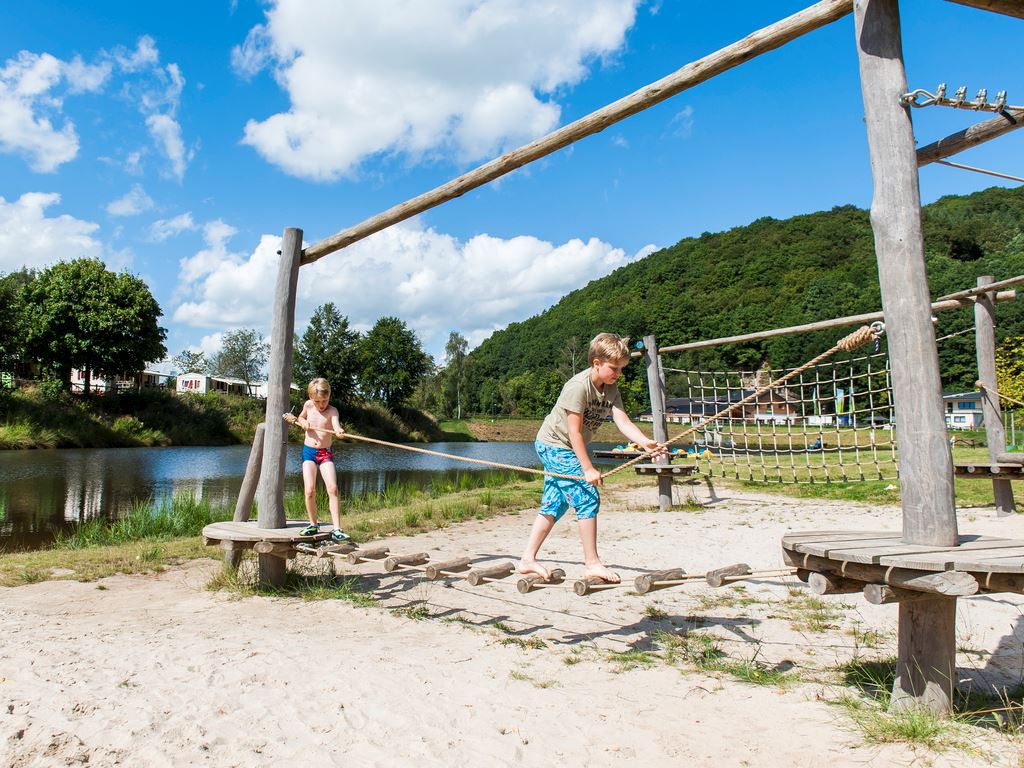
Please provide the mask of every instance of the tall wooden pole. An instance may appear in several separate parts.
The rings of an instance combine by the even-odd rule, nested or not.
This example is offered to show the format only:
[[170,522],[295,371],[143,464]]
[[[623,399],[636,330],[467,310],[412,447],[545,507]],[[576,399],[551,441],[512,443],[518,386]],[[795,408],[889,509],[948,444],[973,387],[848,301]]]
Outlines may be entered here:
[[[897,0],[854,0],[855,29],[874,188],[871,215],[892,372],[897,424],[904,542],[953,547],[959,543],[954,501],[952,460],[945,429],[942,394],[924,255],[915,143],[909,109],[899,104],[899,97],[907,92]],[[955,599],[942,598],[902,604],[899,609],[899,656],[891,706],[896,709],[923,705],[937,712],[949,711],[955,677]]]
[[[285,527],[284,498],[284,480],[287,451],[287,426],[282,417],[289,409],[297,280],[302,248],[302,229],[287,228],[284,234],[274,298],[270,356],[266,405],[265,436],[258,496],[258,528],[281,528]],[[279,587],[285,582],[286,559],[270,554],[258,554],[259,582]]]
[[[664,383],[656,339],[655,335],[648,335],[643,338],[653,422],[653,438],[661,443],[667,442],[668,438],[665,400]],[[659,509],[664,512],[672,508],[672,477],[667,475],[658,475]],[[666,456],[655,459],[655,463],[668,464],[670,459]]]
[[[986,293],[977,297],[975,305],[976,343],[978,378],[985,386],[982,392],[983,417],[990,460],[993,464],[998,463],[998,456],[1006,451],[1006,444],[999,398],[992,390],[996,389],[994,293]],[[993,478],[993,486],[997,516],[1005,516],[1015,511],[1014,499],[1010,480]],[[977,283],[980,287],[993,283],[994,278],[990,276],[979,276]]]

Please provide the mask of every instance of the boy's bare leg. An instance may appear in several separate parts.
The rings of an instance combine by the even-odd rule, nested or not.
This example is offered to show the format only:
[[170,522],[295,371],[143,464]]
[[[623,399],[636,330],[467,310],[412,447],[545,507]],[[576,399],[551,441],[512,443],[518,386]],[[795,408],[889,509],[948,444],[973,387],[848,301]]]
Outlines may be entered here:
[[318,520],[316,502],[316,476],[317,468],[315,463],[311,461],[304,461],[302,465],[302,471],[304,483],[304,497],[307,514],[311,524],[316,525]]
[[526,548],[517,568],[517,572],[521,574],[539,574],[546,582],[550,577],[549,572],[537,562],[536,558],[540,548],[555,524],[555,518],[548,515],[538,514],[534,521]]
[[330,514],[334,527],[340,529],[340,510],[336,471],[335,465],[330,461],[326,461],[320,465],[320,472],[324,482],[328,496]]
[[597,549],[597,519],[595,515],[595,517],[578,520],[579,532],[584,552],[585,570],[585,576],[596,576],[610,583],[619,583],[621,579],[616,573],[608,569],[600,560]]

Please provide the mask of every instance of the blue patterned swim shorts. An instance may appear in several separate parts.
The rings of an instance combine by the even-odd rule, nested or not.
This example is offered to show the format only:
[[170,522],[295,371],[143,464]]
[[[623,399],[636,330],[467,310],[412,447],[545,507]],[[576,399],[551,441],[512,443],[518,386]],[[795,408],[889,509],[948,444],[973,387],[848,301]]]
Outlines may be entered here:
[[[582,480],[571,480],[559,477],[545,476],[540,510],[540,514],[553,517],[556,522],[561,518],[569,507],[575,508],[577,521],[596,517],[600,506],[600,496],[598,488]],[[573,451],[565,448],[554,447],[536,440],[535,448],[545,470],[558,473],[582,476],[583,472],[581,464]]]

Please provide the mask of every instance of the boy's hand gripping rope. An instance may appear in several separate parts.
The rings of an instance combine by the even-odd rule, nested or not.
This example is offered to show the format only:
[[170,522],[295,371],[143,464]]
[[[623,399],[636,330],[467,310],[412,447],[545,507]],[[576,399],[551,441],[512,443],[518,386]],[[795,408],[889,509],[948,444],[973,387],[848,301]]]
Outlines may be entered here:
[[[884,333],[884,323],[876,322],[869,326],[865,325],[838,341],[835,346],[796,369],[773,381],[696,425],[691,427],[659,446],[666,447],[677,441],[702,429],[708,425],[725,416],[772,389],[782,384],[821,362],[839,351],[851,352],[867,343],[880,338]],[[644,455],[630,460],[602,474],[602,479],[623,470],[648,457]]]

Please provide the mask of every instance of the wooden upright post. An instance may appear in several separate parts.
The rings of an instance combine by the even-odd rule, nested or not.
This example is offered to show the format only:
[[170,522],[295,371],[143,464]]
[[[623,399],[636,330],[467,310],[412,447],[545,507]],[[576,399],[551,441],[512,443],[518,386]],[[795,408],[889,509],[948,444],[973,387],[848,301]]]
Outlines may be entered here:
[[[664,383],[656,339],[654,335],[648,335],[643,339],[647,369],[647,374],[652,413],[654,439],[661,443],[667,442],[668,438],[665,404]],[[658,475],[659,509],[664,512],[672,508],[672,492],[673,480],[671,475]],[[655,460],[658,464],[669,464],[669,459],[666,455]]]
[[[252,505],[258,486],[263,456],[265,427],[264,422],[256,425],[253,441],[243,480],[240,489],[233,518],[234,522],[247,522],[250,517]],[[225,560],[230,569],[237,568],[241,561],[242,549],[236,546],[230,546],[225,549]]]
[[[976,337],[976,347],[979,381],[985,386],[982,390],[983,417],[990,460],[992,464],[997,464],[999,455],[1006,452],[1005,436],[999,399],[992,390],[997,390],[995,359],[995,344],[994,293],[985,293],[977,297],[975,305]],[[992,478],[997,516],[1006,516],[1015,511],[1011,480]],[[980,288],[993,282],[993,276],[979,276],[977,284]]]
[[[892,370],[903,514],[903,540],[910,544],[956,546],[959,542],[954,501],[952,460],[944,422],[942,394],[924,255],[915,143],[909,107],[900,106],[899,97],[908,91],[902,53],[898,0],[854,0],[855,29],[874,188],[871,215]],[[894,710],[924,705],[935,712],[948,712],[955,678],[955,597],[902,604],[899,609],[899,653],[892,700]]]
[[[302,229],[287,228],[284,234],[275,292],[266,406],[266,419],[264,448],[258,497],[258,528],[283,528],[285,524],[284,501],[284,480],[287,451],[287,425],[281,416],[289,410],[290,388],[293,351],[294,318],[298,272],[302,250]],[[286,570],[286,560],[271,554],[259,554],[259,583],[274,586],[283,586]]]

